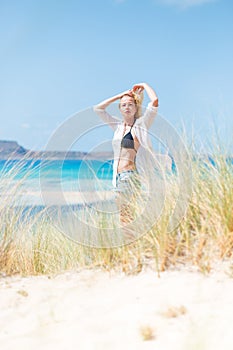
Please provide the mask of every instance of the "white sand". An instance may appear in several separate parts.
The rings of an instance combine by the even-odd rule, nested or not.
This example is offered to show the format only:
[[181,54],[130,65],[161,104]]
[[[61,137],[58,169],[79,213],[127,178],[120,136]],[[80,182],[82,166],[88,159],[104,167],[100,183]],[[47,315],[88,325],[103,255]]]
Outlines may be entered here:
[[55,191],[48,191],[42,195],[40,191],[28,191],[23,194],[23,199],[25,203],[35,205],[44,205],[42,204],[51,205],[63,205],[80,204],[84,204],[113,199],[114,197],[114,193],[110,191],[94,191],[96,192],[90,191],[81,192],[75,191],[61,191],[63,192]]
[[[98,271],[74,271],[55,276],[23,277],[0,277],[0,350],[43,349],[43,350],[76,349],[80,350],[87,349],[100,350],[125,349],[194,350],[215,349],[233,350],[233,278],[228,275],[233,275],[229,265],[222,265],[207,276],[190,269],[184,269],[164,272],[159,279],[155,272],[148,270],[134,276],[126,276],[122,274],[110,274]],[[145,327],[155,336],[150,340],[143,340],[142,334]]]
[[79,205],[77,204],[83,205],[83,204],[99,202],[109,200],[114,200],[115,196],[114,191],[85,191],[81,192],[75,191],[57,191],[53,190],[45,192],[44,191],[43,196],[40,191],[25,190],[25,191],[21,193],[19,192],[18,197],[13,193],[0,194],[0,200],[3,202],[12,204],[17,205],[26,205],[30,206],[45,205],[49,206],[52,205]]

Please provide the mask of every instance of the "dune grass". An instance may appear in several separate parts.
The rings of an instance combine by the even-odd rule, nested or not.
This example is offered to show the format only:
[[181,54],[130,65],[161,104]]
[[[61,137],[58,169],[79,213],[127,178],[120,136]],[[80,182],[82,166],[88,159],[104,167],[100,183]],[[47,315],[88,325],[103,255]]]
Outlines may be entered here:
[[12,186],[12,180],[16,174],[2,173],[0,181],[1,194],[0,215],[0,273],[10,275],[15,274],[28,275],[58,273],[69,269],[94,268],[122,271],[128,274],[137,274],[148,265],[152,266],[158,273],[173,266],[186,265],[196,265],[203,273],[208,273],[216,262],[232,258],[233,248],[233,168],[224,155],[216,154],[212,156],[214,163],[207,158],[203,159],[196,156],[191,158],[192,174],[192,193],[186,213],[178,225],[172,232],[168,232],[169,216],[174,200],[175,187],[171,181],[166,185],[173,190],[168,191],[162,216],[147,233],[133,243],[113,248],[95,248],[75,243],[60,232],[52,223],[43,211],[33,215],[29,214],[22,220],[22,207],[13,206],[21,190],[19,182]]

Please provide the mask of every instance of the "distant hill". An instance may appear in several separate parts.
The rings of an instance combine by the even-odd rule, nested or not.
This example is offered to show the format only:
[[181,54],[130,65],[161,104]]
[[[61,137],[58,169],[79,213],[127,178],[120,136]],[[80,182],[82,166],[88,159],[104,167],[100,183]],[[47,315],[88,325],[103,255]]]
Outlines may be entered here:
[[0,140],[0,157],[3,158],[15,155],[18,156],[22,157],[23,156],[29,151],[25,149],[25,148],[21,146],[15,141],[8,141]]
[[24,158],[29,159],[50,159],[52,160],[67,159],[112,159],[114,155],[110,152],[93,152],[93,153],[73,151],[64,152],[60,151],[35,151],[26,149],[18,144],[16,141],[0,140],[0,160],[13,159],[20,159]]

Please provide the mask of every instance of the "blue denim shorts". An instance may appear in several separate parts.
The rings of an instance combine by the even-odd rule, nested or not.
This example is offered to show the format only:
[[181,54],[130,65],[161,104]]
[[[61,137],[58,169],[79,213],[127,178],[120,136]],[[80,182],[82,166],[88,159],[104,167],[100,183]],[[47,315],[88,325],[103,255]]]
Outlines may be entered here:
[[140,185],[139,175],[137,171],[138,170],[128,170],[117,174],[116,179],[116,187],[115,191],[119,193],[131,194],[139,190],[141,186]]

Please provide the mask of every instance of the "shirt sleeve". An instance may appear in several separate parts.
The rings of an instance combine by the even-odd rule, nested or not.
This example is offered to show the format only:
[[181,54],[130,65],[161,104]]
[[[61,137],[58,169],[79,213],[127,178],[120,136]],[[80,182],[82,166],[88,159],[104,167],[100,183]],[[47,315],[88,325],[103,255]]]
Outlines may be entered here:
[[119,119],[109,114],[105,109],[99,108],[96,106],[94,106],[93,109],[96,114],[106,123],[114,130],[116,130],[118,125],[119,125]]
[[150,102],[147,107],[145,111],[145,112],[142,117],[147,128],[149,129],[151,126],[157,114],[158,108],[159,107],[154,107],[152,104],[152,102]]

